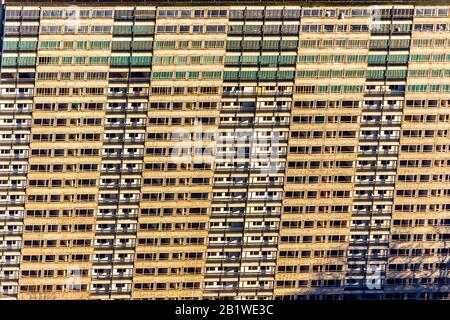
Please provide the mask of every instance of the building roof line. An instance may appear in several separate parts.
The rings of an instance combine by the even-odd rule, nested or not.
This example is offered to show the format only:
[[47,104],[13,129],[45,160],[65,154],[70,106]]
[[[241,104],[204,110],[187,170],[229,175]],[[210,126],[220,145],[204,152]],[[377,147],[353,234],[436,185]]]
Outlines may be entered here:
[[29,5],[44,6],[67,5],[99,6],[130,5],[179,6],[185,5],[188,6],[210,6],[249,5],[259,6],[270,5],[279,6],[284,5],[315,6],[357,6],[380,5],[427,5],[431,6],[436,5],[450,5],[450,0],[344,0],[256,0],[48,0],[44,1],[40,0],[4,0],[4,5]]

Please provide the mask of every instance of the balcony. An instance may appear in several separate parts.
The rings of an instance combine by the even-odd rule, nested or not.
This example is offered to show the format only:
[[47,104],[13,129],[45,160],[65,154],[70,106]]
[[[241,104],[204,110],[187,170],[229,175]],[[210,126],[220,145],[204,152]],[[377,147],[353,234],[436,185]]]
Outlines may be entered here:
[[252,243],[246,242],[225,242],[221,243],[210,243],[208,244],[208,248],[225,248],[223,247],[230,248],[245,248],[249,249],[254,248],[277,248],[277,243],[273,242],[258,242]]
[[99,189],[102,190],[117,189],[124,190],[139,190],[141,186],[141,184],[139,183],[123,183],[119,184],[100,184],[100,185]]
[[3,261],[0,260],[0,266],[2,267],[6,267],[19,268],[20,264],[18,260],[17,261],[13,261],[9,260]]
[[241,128],[247,128],[251,127],[260,128],[283,128],[288,129],[289,127],[289,123],[288,121],[284,121],[282,122],[278,121],[270,123],[256,123],[252,121],[241,121],[243,122],[225,123],[220,123],[219,128],[224,129]]
[[146,123],[141,123],[137,122],[125,123],[121,122],[119,123],[105,123],[105,129],[145,129],[146,125]]
[[270,287],[241,287],[229,286],[216,286],[214,287],[205,287],[204,291],[206,295],[207,294],[216,293],[237,292],[262,293],[266,293],[271,296],[273,295],[273,289]]
[[145,108],[111,108],[106,110],[106,114],[147,114],[147,111],[149,111]]
[[129,244],[96,244],[94,245],[94,249],[101,250],[111,250],[116,249],[121,250],[119,249],[128,250],[134,250],[134,249],[136,245],[133,243]]
[[[390,226],[386,225],[382,225],[378,224],[379,225],[356,225],[350,226],[350,230],[353,231],[388,231],[390,230]],[[366,240],[365,242],[367,243],[368,242],[372,243],[372,240],[368,241]],[[382,242],[387,242],[385,241],[384,241]]]
[[22,235],[23,231],[21,230],[0,230],[0,236],[9,236]]
[[[229,67],[233,68],[234,66],[235,68],[242,67],[253,67],[257,68],[266,67],[275,67],[273,68],[282,67],[288,67],[295,68],[296,66],[296,62],[288,63],[279,62],[275,63],[254,62],[241,62],[235,63],[229,62],[225,62],[225,67]],[[293,79],[289,79],[289,81],[293,81]],[[255,81],[254,78],[253,81]]]
[[20,115],[31,115],[32,109],[33,108],[17,108],[13,109],[0,109],[0,114],[4,114],[9,115],[13,114]]
[[[12,276],[0,276],[0,284],[1,282],[5,282],[12,281],[17,282],[19,278],[18,275],[14,275]],[[1,300],[1,296],[0,298]]]
[[140,199],[117,199],[99,199],[98,201],[99,205],[107,205],[105,206],[114,205],[120,205],[135,204],[139,204],[140,200]]
[[145,140],[143,138],[141,139],[119,139],[111,138],[109,139],[104,139],[103,141],[104,145],[120,145],[124,144],[128,145],[133,144],[144,144]]
[[[0,221],[22,221],[23,219],[23,215],[15,215],[11,216],[1,215],[0,217]],[[7,246],[8,248],[10,247],[8,246]],[[1,249],[1,245],[0,247]]]
[[130,295],[132,291],[131,289],[123,289],[117,290],[119,289],[116,289],[112,290],[91,290],[90,293],[92,295],[100,296],[104,295],[108,296],[113,295]]
[[125,169],[113,168],[109,169],[109,168],[107,169],[102,169],[101,172],[102,175],[111,175],[130,174],[139,174],[139,176],[142,172],[142,169]]
[[0,131],[13,131],[11,130],[18,131],[27,131],[31,130],[31,124],[27,124],[23,125],[22,124],[10,125],[1,125],[0,123]]
[[265,187],[282,188],[285,184],[282,182],[244,182],[228,181],[230,182],[214,182],[213,184],[213,188],[220,189],[238,189],[250,187],[260,188],[261,187]]
[[121,220],[119,219],[127,220],[132,219],[134,220],[138,218],[138,213],[117,214],[102,214],[100,213],[96,215],[96,218],[99,220],[117,220],[115,219]]
[[381,216],[379,217],[385,216],[389,216],[391,215],[391,211],[387,210],[374,210],[370,211],[366,210],[355,210],[353,211],[352,212],[352,216]]
[[380,239],[370,239],[372,240],[364,239],[354,239],[349,241],[349,245],[354,246],[362,246],[366,247],[371,245],[382,246],[387,246],[389,245],[389,241],[388,240]]
[[8,146],[12,145],[17,146],[29,146],[27,145],[31,142],[28,140],[23,140],[25,139],[17,140],[11,140],[3,139],[5,140],[0,140],[0,146]]
[[107,98],[141,98],[146,99],[149,97],[149,93],[143,92],[108,92],[107,96],[109,97]]
[[355,195],[353,199],[354,199],[355,202],[377,201],[389,201],[387,202],[393,201],[393,196],[372,195]]
[[393,165],[387,165],[371,166],[367,165],[369,166],[357,166],[356,168],[357,172],[367,172],[378,171],[389,172],[393,172],[395,173],[397,169],[397,166]]
[[206,271],[205,274],[205,278],[210,279],[216,278],[217,279],[230,278],[234,278],[243,279],[239,281],[243,281],[245,279],[252,279],[269,278],[273,278],[275,273],[274,271],[270,271],[248,272],[241,272],[237,271],[223,272],[210,272]]
[[33,84],[35,83],[35,79],[33,78],[29,78],[25,79],[1,79],[0,84],[7,84],[11,85],[20,84]]
[[254,107],[226,106],[222,106],[221,110],[220,111],[221,114],[232,114],[247,113],[251,113],[253,116],[253,113],[258,112],[281,112],[285,111],[288,114],[290,114],[291,107],[285,106],[274,106]]
[[131,84],[138,83],[142,83],[149,84],[150,82],[150,78],[139,78],[135,77],[137,78],[109,78],[109,83],[111,84],[115,84],[120,83],[124,84],[133,83]]
[[278,227],[264,227],[256,228],[252,227],[232,228],[217,228],[211,227],[209,231],[210,234],[222,234],[226,235],[230,233],[236,233],[240,234],[245,233],[245,234],[256,233],[258,234],[263,233],[278,233],[279,229]]
[[384,135],[382,136],[360,136],[359,139],[360,142],[399,142],[400,138],[401,137],[397,136]]
[[93,259],[93,264],[97,264],[106,265],[114,263],[121,264],[131,264],[134,262],[134,258],[117,258],[113,259]]
[[394,155],[398,155],[398,151],[392,150],[361,150],[357,152],[358,154],[358,156],[381,156]]
[[365,120],[361,121],[361,127],[372,126],[399,126],[401,125],[401,121],[391,120]]
[[251,97],[282,97],[289,97],[293,95],[293,92],[281,91],[264,92],[248,91],[224,91],[221,95],[225,98],[237,98],[242,97],[246,98]]
[[228,263],[233,264],[231,263],[236,263],[240,264],[242,262],[250,262],[248,263],[256,262],[260,262],[275,263],[277,258],[273,257],[210,257],[206,258],[206,260],[207,265],[209,263],[216,264],[220,262],[221,263]]
[[29,100],[33,99],[34,95],[34,93],[29,93],[22,92],[18,93],[4,93],[0,94],[0,99],[8,100],[15,99],[20,100],[24,100],[29,99]]
[[399,97],[404,95],[406,91],[402,90],[398,90],[378,89],[369,89],[364,92],[365,96],[371,97],[384,96],[386,99],[390,97]]
[[283,174],[284,172],[284,168],[274,168],[276,169],[268,168],[250,168],[249,165],[243,166],[236,166],[238,165],[231,167],[216,167],[215,172],[220,173],[226,173],[230,174],[237,173],[243,173],[256,174],[260,173],[277,174]]
[[91,277],[96,280],[113,280],[111,279],[118,280],[131,280],[133,276],[132,274],[121,273],[119,274],[113,274],[115,275],[107,274],[95,274]]
[[351,255],[351,253],[348,257],[348,260],[385,260],[389,257],[388,256],[387,254],[373,254],[369,255],[365,254],[355,254]]
[[368,112],[373,113],[390,112],[395,111],[402,112],[403,108],[402,106],[396,106],[391,105],[387,106],[363,106],[362,110],[364,113]]
[[386,186],[384,187],[390,186],[394,187],[395,181],[383,180],[373,180],[371,181],[355,181],[355,185],[356,187],[361,186],[359,187],[368,186]]
[[7,186],[0,186],[0,191],[25,191],[26,186],[24,185],[11,185]]
[[238,212],[240,213],[213,213],[211,214],[211,218],[216,218],[235,217],[233,218],[247,216],[253,218],[269,218],[267,217],[273,218],[277,218],[281,216],[281,213],[277,212],[277,213],[266,212],[262,213],[262,212],[242,213]]
[[143,160],[144,155],[142,154],[104,154],[103,156],[102,154],[102,159],[108,160],[112,159],[110,160]]
[[[371,30],[371,36],[411,36],[412,32],[412,30],[397,30],[399,29],[391,30],[379,30],[373,29],[375,30]],[[412,16],[411,19],[412,21]]]

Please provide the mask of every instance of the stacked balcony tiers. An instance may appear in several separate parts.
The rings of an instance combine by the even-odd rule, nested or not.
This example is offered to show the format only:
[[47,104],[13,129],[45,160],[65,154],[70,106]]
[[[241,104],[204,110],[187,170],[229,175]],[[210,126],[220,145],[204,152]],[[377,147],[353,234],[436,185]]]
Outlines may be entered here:
[[402,4],[310,2],[231,3],[226,1],[209,4],[110,1],[106,4],[66,1],[6,1],[0,11],[0,299],[251,299],[314,300],[339,299],[449,299],[450,181],[450,17],[448,4]]

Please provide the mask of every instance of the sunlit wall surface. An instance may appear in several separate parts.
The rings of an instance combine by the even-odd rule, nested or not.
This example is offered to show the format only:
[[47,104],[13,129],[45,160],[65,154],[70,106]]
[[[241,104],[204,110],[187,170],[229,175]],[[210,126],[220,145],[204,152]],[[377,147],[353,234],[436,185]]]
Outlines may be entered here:
[[216,299],[449,299],[450,156],[450,92],[449,5],[371,5],[361,6],[329,5],[262,5],[180,6],[157,7],[148,0],[146,4],[88,5],[62,1],[46,4],[7,0],[3,16],[0,73],[0,298],[5,299]]

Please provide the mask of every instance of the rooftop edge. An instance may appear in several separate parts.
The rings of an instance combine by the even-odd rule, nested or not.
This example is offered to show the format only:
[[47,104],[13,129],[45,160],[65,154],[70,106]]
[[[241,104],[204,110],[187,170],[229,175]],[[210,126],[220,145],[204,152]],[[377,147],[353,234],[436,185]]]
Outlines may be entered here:
[[45,6],[66,5],[100,6],[129,5],[142,5],[165,6],[198,6],[202,5],[207,6],[251,5],[257,6],[272,5],[278,5],[276,6],[287,5],[314,6],[358,6],[381,5],[425,5],[429,6],[438,5],[450,5],[450,0],[345,0],[256,0],[48,0],[44,1],[40,0],[4,0],[4,5],[12,5],[16,6],[25,5]]

